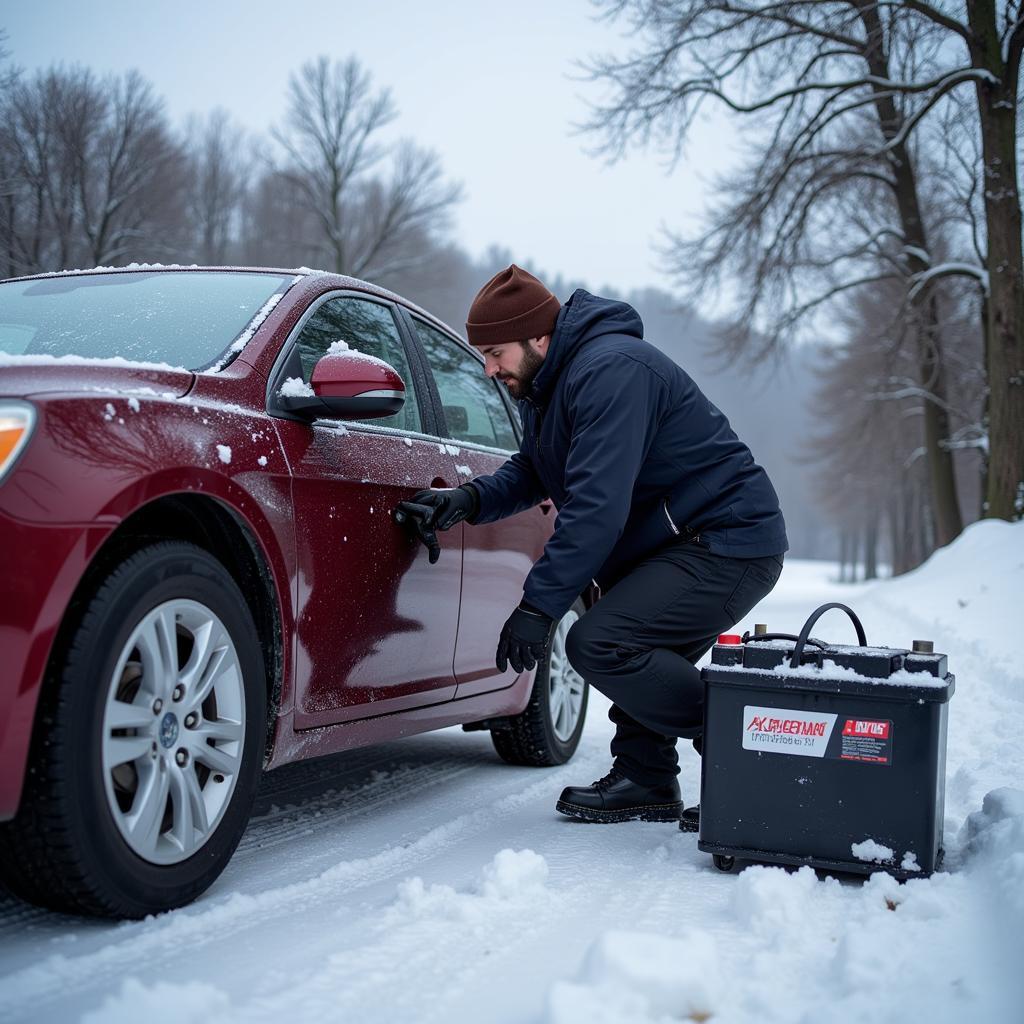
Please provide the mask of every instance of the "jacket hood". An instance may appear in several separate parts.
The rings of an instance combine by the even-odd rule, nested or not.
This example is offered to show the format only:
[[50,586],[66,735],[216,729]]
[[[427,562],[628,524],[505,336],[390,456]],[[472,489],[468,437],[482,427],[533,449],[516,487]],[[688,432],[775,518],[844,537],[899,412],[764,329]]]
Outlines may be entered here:
[[629,303],[594,295],[583,289],[577,289],[560,310],[545,359],[534,379],[528,397],[536,406],[545,406],[562,371],[575,356],[582,346],[599,337],[609,334],[615,334],[643,338],[643,322],[637,311]]

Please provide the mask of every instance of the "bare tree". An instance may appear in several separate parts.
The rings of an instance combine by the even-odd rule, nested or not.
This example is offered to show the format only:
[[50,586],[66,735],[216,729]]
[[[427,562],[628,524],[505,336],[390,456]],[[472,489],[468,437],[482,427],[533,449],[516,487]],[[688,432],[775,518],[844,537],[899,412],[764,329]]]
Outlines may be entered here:
[[[318,251],[334,271],[364,277],[380,277],[407,269],[416,248],[410,243],[445,226],[451,208],[461,196],[460,186],[444,182],[438,157],[406,141],[389,148],[380,139],[380,132],[397,117],[388,89],[373,94],[370,76],[354,57],[331,65],[326,56],[305,65],[290,81],[287,123],[273,134],[287,155],[287,163],[273,179],[294,191],[294,204],[305,212]],[[390,178],[381,178],[382,165],[390,165]]]
[[185,131],[189,141],[190,175],[187,203],[197,260],[204,264],[222,264],[229,261],[229,251],[238,234],[242,203],[246,193],[248,166],[244,156],[244,138],[242,130],[231,123],[230,114],[218,107],[204,119],[192,117]]
[[[747,297],[730,341],[738,347],[758,336],[778,345],[845,291],[875,280],[901,279],[916,344],[920,385],[940,399],[926,410],[926,436],[941,543],[959,531],[951,465],[942,450],[949,431],[940,412],[946,401],[942,339],[934,303],[937,281],[959,274],[987,283],[998,265],[1003,281],[988,299],[992,469],[989,474],[989,514],[1011,516],[1024,470],[1024,382],[1021,331],[1024,305],[1021,301],[1020,214],[1016,180],[1014,118],[1024,24],[1016,3],[969,3],[969,27],[924,0],[768,3],[737,0],[608,0],[601,4],[612,17],[628,13],[642,44],[625,59],[602,58],[587,66],[592,76],[613,83],[614,95],[587,126],[605,136],[604,152],[616,157],[631,140],[667,142],[676,160],[701,104],[714,101],[747,118],[751,155],[746,168],[726,182],[709,231],[694,243],[673,235],[668,249],[681,276],[701,289],[729,271],[741,279]],[[984,267],[971,258],[938,263],[933,257],[924,221],[917,169],[919,129],[957,88],[975,87],[986,178],[998,171],[998,190],[984,197],[988,242]],[[994,118],[1001,126],[998,133],[985,126]],[[995,226],[1002,238],[993,246]]]
[[818,504],[840,529],[840,575],[843,580],[855,579],[858,556],[863,550],[865,579],[877,570],[880,519],[884,515],[889,525],[888,544],[894,574],[916,567],[930,549],[927,540],[932,514],[929,492],[920,486],[925,477],[923,417],[916,387],[898,391],[894,384],[905,379],[915,366],[900,342],[891,311],[899,299],[897,283],[889,282],[865,287],[851,294],[843,306],[841,322],[848,335],[845,343],[821,349],[817,369],[818,383],[812,398],[820,427],[808,443],[808,457],[815,467],[813,477]]
[[145,259],[173,251],[181,240],[182,156],[167,127],[161,104],[137,72],[99,81],[87,69],[62,67],[17,80],[2,98],[0,129],[0,172],[3,178],[3,251],[8,273],[29,273],[86,264],[105,264],[137,257]]
[[[866,575],[869,579],[882,542],[881,524],[884,517],[894,573],[902,572],[919,564],[933,549],[935,516],[931,492],[926,485],[926,430],[913,353],[902,343],[899,313],[900,281],[875,283],[852,292],[837,310],[837,325],[847,336],[841,345],[823,346],[818,357],[818,383],[812,397],[819,426],[808,446],[819,505],[846,535],[862,539]],[[981,382],[976,372],[980,344],[970,292],[965,302],[943,309],[942,329],[962,358],[950,361],[956,402],[945,408],[954,436],[966,437],[976,428],[982,401]],[[977,452],[972,445],[952,443],[949,451],[961,476],[977,479]],[[965,502],[978,503],[977,488],[965,487]]]
[[[0,130],[0,259],[4,260],[0,268],[0,276],[11,276],[17,273],[17,265],[13,259],[14,235],[16,224],[17,209],[16,200],[18,189],[15,172],[16,155],[10,144],[9,132]],[[12,114],[9,97],[18,77],[18,70],[10,66],[3,66],[11,54],[6,48],[8,35],[5,29],[0,29],[0,123],[7,123]]]
[[4,116],[0,126],[0,137],[6,170],[4,247],[9,273],[28,273],[68,266],[82,256],[78,200],[76,148],[81,138],[98,132],[102,117],[103,98],[95,78],[85,69],[39,73],[30,79],[19,78],[4,95]]
[[178,219],[184,183],[184,155],[170,135],[163,112],[163,102],[154,96],[151,86],[135,71],[129,71],[122,79],[112,80],[103,128],[91,137],[76,138],[77,175],[83,225],[92,260],[99,264],[122,260],[139,251],[139,242],[146,241],[150,251],[173,251],[176,240],[163,235]]
[[974,81],[982,148],[982,172],[987,248],[987,343],[989,443],[986,496],[988,515],[1009,519],[1024,516],[1024,257],[1022,253],[1022,218],[1017,166],[1018,110],[1021,59],[1024,52],[1024,12],[1020,1],[971,0],[967,4],[967,25],[921,2],[921,13],[961,42],[972,67],[985,73]]

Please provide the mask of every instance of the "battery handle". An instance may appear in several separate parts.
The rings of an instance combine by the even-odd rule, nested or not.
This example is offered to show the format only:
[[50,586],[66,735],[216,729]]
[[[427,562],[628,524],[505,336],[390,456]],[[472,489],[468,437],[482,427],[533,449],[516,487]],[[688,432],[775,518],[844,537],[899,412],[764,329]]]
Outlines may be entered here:
[[808,641],[810,632],[817,620],[827,611],[833,609],[845,611],[852,621],[856,630],[859,645],[863,647],[867,646],[865,631],[859,619],[852,609],[842,603],[831,602],[818,607],[811,615],[802,628],[793,651],[790,667],[794,669],[800,667],[802,654],[805,646]]

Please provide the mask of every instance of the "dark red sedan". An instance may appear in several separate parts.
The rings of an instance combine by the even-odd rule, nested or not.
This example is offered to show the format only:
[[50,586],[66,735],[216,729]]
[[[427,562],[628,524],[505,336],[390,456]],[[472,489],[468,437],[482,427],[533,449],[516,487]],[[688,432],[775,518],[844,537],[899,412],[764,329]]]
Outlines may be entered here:
[[364,282],[315,271],[143,267],[51,275],[0,282],[0,547],[4,580],[0,621],[0,878],[14,892],[39,904],[75,912],[133,917],[181,905],[203,892],[223,869],[244,830],[261,772],[292,761],[461,723],[490,730],[500,757],[515,764],[552,765],[572,756],[583,726],[588,692],[565,658],[563,638],[583,603],[556,625],[548,659],[532,674],[498,673],[493,657],[498,634],[553,526],[550,502],[495,525],[457,527],[442,535],[439,562],[390,514],[397,502],[422,486],[448,487],[497,468],[517,445],[518,417],[504,392],[484,375],[480,357],[443,323],[400,297]]

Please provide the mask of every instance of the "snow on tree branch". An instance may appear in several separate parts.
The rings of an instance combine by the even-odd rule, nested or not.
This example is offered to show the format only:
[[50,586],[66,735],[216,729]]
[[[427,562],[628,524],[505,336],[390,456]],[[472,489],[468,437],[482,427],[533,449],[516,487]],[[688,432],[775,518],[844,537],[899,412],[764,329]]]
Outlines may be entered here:
[[958,276],[970,277],[978,281],[981,286],[983,292],[987,295],[989,291],[989,276],[987,270],[975,264],[963,262],[946,262],[929,269],[912,277],[909,294],[911,298],[915,296],[934,280],[945,277]]

